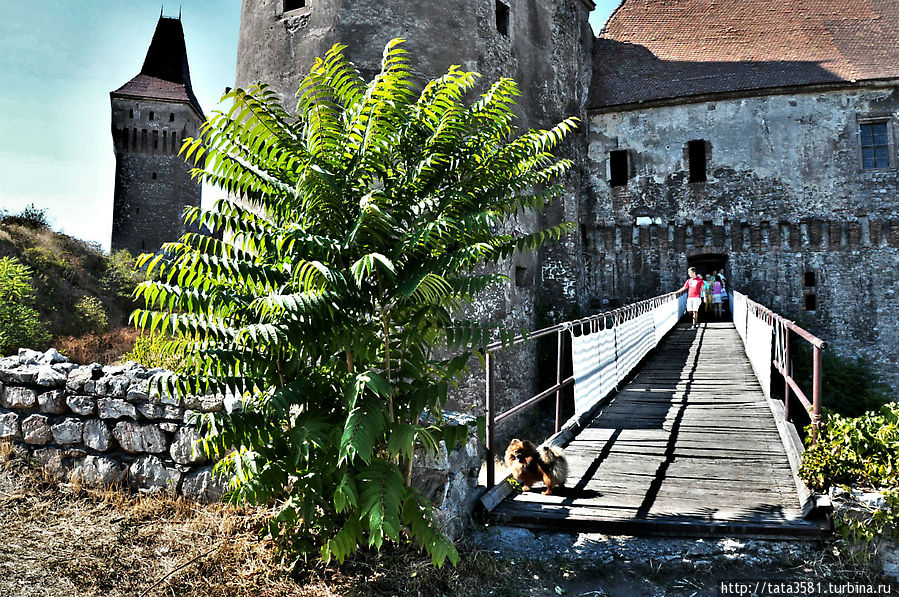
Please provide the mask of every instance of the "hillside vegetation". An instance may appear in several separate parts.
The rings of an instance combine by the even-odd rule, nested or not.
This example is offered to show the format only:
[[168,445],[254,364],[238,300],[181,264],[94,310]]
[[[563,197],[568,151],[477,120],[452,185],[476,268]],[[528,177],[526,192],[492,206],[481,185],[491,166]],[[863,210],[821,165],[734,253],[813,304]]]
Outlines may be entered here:
[[[52,230],[43,211],[32,206],[16,214],[0,213],[0,258],[6,266],[7,277],[14,275],[25,291],[13,297],[9,280],[2,291],[0,317],[7,316],[6,334],[0,334],[0,352],[4,355],[15,353],[20,346],[41,350],[54,346],[75,361],[110,363],[132,348],[137,333],[126,324],[134,305],[130,295],[141,278],[140,273],[134,270],[134,258],[126,251],[118,251],[106,256],[98,246]],[[23,317],[23,313],[37,312],[33,319]],[[17,326],[21,328],[15,334],[8,328]]]

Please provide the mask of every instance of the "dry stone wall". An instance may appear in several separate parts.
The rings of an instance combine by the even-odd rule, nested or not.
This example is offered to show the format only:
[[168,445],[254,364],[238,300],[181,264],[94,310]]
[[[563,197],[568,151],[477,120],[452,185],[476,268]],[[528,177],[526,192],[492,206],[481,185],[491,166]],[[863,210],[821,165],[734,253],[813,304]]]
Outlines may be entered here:
[[[194,448],[199,436],[194,420],[199,413],[233,411],[241,407],[239,398],[228,396],[193,396],[181,401],[150,388],[150,378],[161,369],[148,369],[131,361],[122,366],[80,365],[72,363],[53,348],[43,353],[21,348],[17,356],[0,359],[0,439],[12,442],[18,450],[36,459],[50,475],[62,480],[78,480],[88,485],[120,484],[145,492],[165,492],[201,501],[220,501],[225,485],[213,476],[211,464]],[[484,447],[478,440],[474,416],[446,412],[445,420],[469,425],[470,433],[466,440],[448,451],[443,442],[437,455],[414,454],[413,483],[435,503],[439,521],[449,536],[458,537],[467,528],[475,502],[483,488],[478,488],[478,478]]]
[[41,463],[47,472],[59,479],[80,481],[89,485],[124,484],[146,492],[165,492],[203,501],[220,501],[224,487],[212,474],[210,463],[195,448],[194,443],[199,437],[194,421],[198,413],[238,408],[240,402],[212,396],[195,397],[181,401],[150,389],[150,378],[159,369],[149,369],[132,362],[121,366],[77,365],[53,349],[43,353],[21,348],[17,356],[0,359],[0,439],[9,441]]

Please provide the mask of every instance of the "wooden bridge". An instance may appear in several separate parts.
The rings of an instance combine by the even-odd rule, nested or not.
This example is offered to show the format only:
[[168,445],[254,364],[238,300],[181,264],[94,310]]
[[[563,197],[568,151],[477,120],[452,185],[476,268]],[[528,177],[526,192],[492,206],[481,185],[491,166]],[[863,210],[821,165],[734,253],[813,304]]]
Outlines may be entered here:
[[[522,494],[505,482],[493,486],[481,500],[492,521],[529,527],[603,532],[612,534],[818,536],[830,532],[830,524],[817,508],[821,500],[809,492],[796,475],[802,448],[796,429],[788,422],[783,402],[771,399],[771,372],[789,372],[789,333],[796,333],[812,343],[818,365],[823,342],[738,293],[735,298],[735,322],[705,323],[696,331],[677,321],[683,311],[675,295],[650,300],[649,305],[557,327],[556,334],[571,334],[575,375],[526,402],[525,407],[554,394],[559,401],[563,386],[574,384],[577,413],[563,428],[559,423],[552,444],[564,445],[570,468],[567,486],[544,496],[542,485]],[[785,392],[817,414],[820,405],[809,401],[788,374],[774,379],[784,383]],[[509,416],[492,412],[488,409],[488,448],[492,448],[495,425]],[[815,399],[819,398],[820,375],[816,376]]]

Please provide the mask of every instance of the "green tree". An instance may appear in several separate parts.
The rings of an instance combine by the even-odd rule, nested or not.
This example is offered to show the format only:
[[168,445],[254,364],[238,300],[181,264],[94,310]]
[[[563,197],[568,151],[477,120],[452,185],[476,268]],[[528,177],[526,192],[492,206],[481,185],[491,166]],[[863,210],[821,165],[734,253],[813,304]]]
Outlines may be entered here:
[[473,89],[479,75],[454,67],[418,92],[400,39],[386,47],[380,73],[367,84],[335,45],[301,83],[296,116],[289,114],[265,85],[224,95],[233,105],[227,113],[217,113],[203,126],[201,138],[188,141],[182,151],[206,165],[194,174],[242,200],[219,199],[212,210],[189,209],[186,220],[208,226],[225,240],[189,233],[157,254],[139,257],[158,281],[145,281],[137,291],[148,307],[132,315],[138,326],[173,334],[168,350],[181,356],[186,371],[158,381],[174,392],[229,392],[243,397],[243,411],[205,417],[205,448],[229,476],[231,500],[279,505],[268,531],[282,545],[300,554],[317,545],[323,558],[342,560],[359,546],[411,540],[428,551],[437,565],[458,559],[454,546],[442,535],[429,502],[409,483],[414,446],[435,450],[442,439],[452,447],[466,431],[441,422],[448,388],[492,331],[486,324],[456,320],[453,314],[502,277],[483,268],[568,233],[570,224],[532,233],[507,233],[518,214],[546,207],[562,189],[552,182],[571,165],[549,153],[576,124],[568,119],[550,130],[513,135],[515,82],[501,78],[469,106],[462,101]]
[[31,284],[31,270],[14,257],[2,257],[0,261],[0,354],[5,355],[21,347],[37,348],[46,343],[50,336],[37,311],[30,306],[33,296],[33,288]]

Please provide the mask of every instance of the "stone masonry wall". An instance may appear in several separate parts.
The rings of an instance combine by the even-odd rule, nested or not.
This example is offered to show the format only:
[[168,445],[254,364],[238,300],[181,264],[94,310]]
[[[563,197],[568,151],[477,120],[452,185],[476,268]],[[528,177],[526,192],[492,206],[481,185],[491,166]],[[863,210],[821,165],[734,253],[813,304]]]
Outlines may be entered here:
[[[79,480],[88,485],[122,484],[146,492],[165,492],[201,501],[220,501],[225,485],[213,476],[210,463],[193,447],[199,435],[193,421],[197,414],[241,408],[239,398],[210,396],[190,397],[183,401],[158,393],[148,385],[152,375],[160,371],[130,362],[122,366],[76,365],[52,348],[44,353],[20,348],[19,355],[0,359],[0,439],[12,442],[16,448],[37,460],[49,474],[60,480]],[[469,425],[468,440],[448,451],[443,441],[437,455],[415,451],[412,483],[434,502],[440,524],[451,538],[459,537],[466,528],[479,493],[478,478],[484,451],[477,435],[474,416],[446,412],[445,420]]]
[[224,486],[213,477],[210,464],[192,446],[199,436],[193,421],[196,413],[218,411],[236,406],[233,402],[209,396],[190,399],[182,403],[171,397],[149,390],[149,379],[156,371],[133,363],[107,368],[97,364],[78,366],[52,348],[44,353],[21,348],[17,356],[0,359],[0,439],[10,441],[36,459],[54,477],[65,480],[78,479],[89,485],[122,483],[147,492],[163,491],[203,501],[220,501]]

